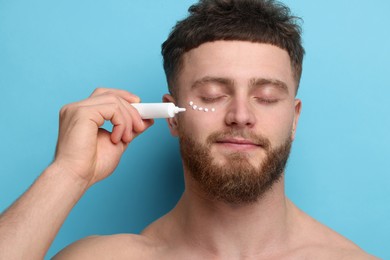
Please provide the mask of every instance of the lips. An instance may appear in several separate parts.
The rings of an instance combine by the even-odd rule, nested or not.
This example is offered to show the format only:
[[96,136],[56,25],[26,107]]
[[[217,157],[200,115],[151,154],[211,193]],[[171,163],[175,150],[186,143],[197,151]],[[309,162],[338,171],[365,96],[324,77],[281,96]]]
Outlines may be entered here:
[[217,145],[221,145],[226,149],[230,149],[242,151],[250,150],[255,149],[261,147],[260,145],[250,140],[245,139],[231,138],[222,138],[224,139],[217,140],[216,143]]
[[240,150],[244,151],[247,150],[251,150],[260,148],[268,151],[270,148],[270,141],[266,137],[246,131],[240,131],[232,129],[228,131],[215,132],[209,135],[206,142],[210,145],[216,145],[223,149],[236,150]]
[[259,145],[249,140],[243,139],[231,138],[227,138],[225,139],[217,140],[216,143],[220,143],[225,144],[223,143],[229,144],[244,145],[248,145],[259,146]]

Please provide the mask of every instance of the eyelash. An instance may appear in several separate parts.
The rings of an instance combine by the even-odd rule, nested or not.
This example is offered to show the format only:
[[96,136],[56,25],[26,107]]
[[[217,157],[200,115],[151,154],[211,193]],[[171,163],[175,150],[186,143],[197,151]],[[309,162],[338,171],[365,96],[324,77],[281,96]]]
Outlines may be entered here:
[[201,97],[201,100],[206,103],[212,103],[217,101],[223,97],[221,96],[217,96],[219,97]]
[[273,104],[279,101],[276,99],[269,99],[259,98],[255,98],[257,99],[259,103],[269,104]]
[[[268,105],[274,104],[278,102],[280,100],[276,99],[272,99],[260,98],[256,98],[256,100],[260,103]],[[216,97],[201,97],[202,102],[207,103],[212,103],[217,101],[223,98],[223,96],[220,96]]]

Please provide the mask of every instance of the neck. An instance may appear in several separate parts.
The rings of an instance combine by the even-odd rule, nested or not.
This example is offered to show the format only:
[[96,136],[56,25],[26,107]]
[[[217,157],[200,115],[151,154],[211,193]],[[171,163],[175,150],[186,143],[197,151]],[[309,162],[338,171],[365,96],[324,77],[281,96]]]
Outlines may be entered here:
[[286,246],[290,233],[291,207],[291,202],[285,197],[284,188],[284,177],[271,188],[261,199],[254,203],[245,205],[231,205],[221,202],[210,200],[201,192],[196,182],[192,180],[189,176],[186,176],[186,189],[181,199],[172,213],[174,220],[178,226],[178,230],[182,230],[183,234],[178,236],[185,241],[192,247],[200,247],[212,254],[220,256],[227,255],[242,255],[245,251],[245,255],[257,255],[261,252],[271,252],[281,245]]

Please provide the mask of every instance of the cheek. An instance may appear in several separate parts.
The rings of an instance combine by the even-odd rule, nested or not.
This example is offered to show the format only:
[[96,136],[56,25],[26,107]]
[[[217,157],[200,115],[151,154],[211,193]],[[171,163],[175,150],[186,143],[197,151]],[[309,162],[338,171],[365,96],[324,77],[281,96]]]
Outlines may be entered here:
[[283,143],[286,139],[290,137],[292,133],[294,114],[290,109],[283,109],[285,110],[274,111],[273,113],[265,114],[259,122],[261,126],[260,126],[267,134],[268,138],[274,143],[279,144]]
[[187,102],[182,105],[186,108],[186,110],[185,114],[186,120],[190,120],[197,124],[201,123],[206,125],[210,122],[212,122],[215,118],[220,116],[222,109],[220,109],[214,104],[208,104],[204,102],[202,102],[196,99],[191,99],[186,101]]
[[187,134],[191,135],[191,137],[195,138],[200,141],[200,140],[204,141],[210,134],[218,129],[218,125],[220,125],[220,122],[223,122],[223,110],[221,109],[213,111],[209,108],[205,106],[201,106],[201,111],[198,106],[194,108],[192,106],[196,105],[195,102],[190,106],[188,101],[186,108],[186,112],[181,114],[180,123]]
[[214,102],[205,102],[201,100],[197,99],[192,99],[186,103],[186,108],[191,111],[198,112],[201,114],[205,115],[212,114],[218,110],[218,103]]

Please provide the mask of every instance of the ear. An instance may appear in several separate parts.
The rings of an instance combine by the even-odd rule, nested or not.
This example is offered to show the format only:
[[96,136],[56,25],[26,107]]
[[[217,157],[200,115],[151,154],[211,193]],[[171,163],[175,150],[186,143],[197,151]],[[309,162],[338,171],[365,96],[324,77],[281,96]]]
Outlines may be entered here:
[[[177,117],[172,117],[174,118],[168,118],[166,119],[172,136],[178,136],[178,126]],[[171,102],[175,104],[176,104],[175,99],[169,94],[165,94],[163,97],[163,102]]]
[[295,139],[296,131],[300,115],[301,111],[302,103],[300,99],[295,99],[294,109],[295,107],[294,115],[294,119],[292,131],[292,140],[294,140]]

